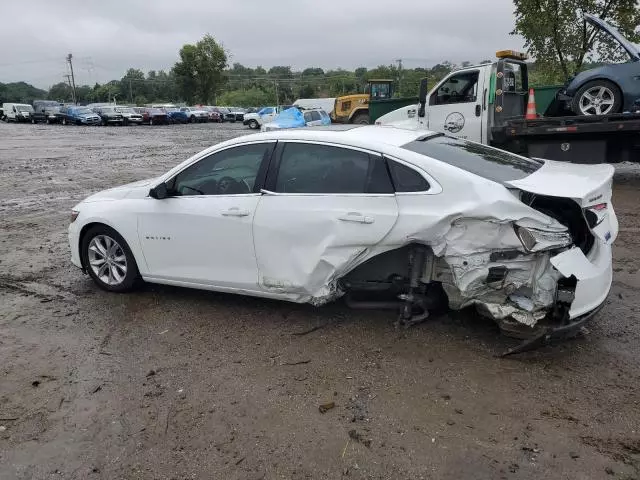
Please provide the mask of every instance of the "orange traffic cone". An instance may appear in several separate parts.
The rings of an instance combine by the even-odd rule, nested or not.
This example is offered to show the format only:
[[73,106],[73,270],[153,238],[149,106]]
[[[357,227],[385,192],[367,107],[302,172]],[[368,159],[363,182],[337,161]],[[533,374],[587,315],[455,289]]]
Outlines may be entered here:
[[526,120],[533,120],[537,119],[536,106],[535,99],[534,90],[535,89],[531,88],[529,90],[529,94],[526,114],[525,117]]

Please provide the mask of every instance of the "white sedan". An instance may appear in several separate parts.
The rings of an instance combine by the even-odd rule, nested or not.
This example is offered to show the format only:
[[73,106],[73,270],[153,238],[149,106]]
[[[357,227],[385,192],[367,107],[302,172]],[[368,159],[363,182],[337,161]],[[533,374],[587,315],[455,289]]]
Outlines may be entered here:
[[613,168],[609,165],[579,165],[528,159],[475,143],[439,134],[377,126],[343,126],[261,133],[232,139],[203,151],[159,177],[93,194],[73,208],[69,234],[73,263],[88,273],[101,288],[119,293],[132,289],[138,280],[322,305],[343,295],[355,307],[398,308],[401,322],[408,324],[422,320],[439,301],[454,310],[474,305],[480,314],[493,318],[504,332],[524,339],[572,335],[606,300],[612,281],[612,245],[619,227],[611,204]]

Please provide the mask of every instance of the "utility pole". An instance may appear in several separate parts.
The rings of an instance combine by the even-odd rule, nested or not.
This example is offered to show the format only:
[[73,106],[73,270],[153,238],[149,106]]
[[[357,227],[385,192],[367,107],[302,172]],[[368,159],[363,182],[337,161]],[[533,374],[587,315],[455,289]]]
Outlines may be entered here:
[[132,85],[132,83],[131,78],[129,78],[129,85],[130,103],[133,105]]
[[[69,74],[64,75],[62,76],[67,79],[67,82],[69,86],[71,91],[72,91],[72,101],[73,99],[75,104],[75,100],[73,96],[73,92],[71,80],[71,75]],[[66,97],[65,100],[66,102]]]
[[71,74],[72,88],[73,100],[74,104],[77,104],[76,90],[74,74],[72,62],[72,55],[70,52],[66,58],[68,63],[69,63]]
[[279,106],[279,101],[278,88],[278,84],[277,80],[274,81],[275,85],[275,89],[276,103],[276,107]]
[[401,90],[401,86],[402,70],[402,59],[397,59],[396,61],[398,64],[398,94]]

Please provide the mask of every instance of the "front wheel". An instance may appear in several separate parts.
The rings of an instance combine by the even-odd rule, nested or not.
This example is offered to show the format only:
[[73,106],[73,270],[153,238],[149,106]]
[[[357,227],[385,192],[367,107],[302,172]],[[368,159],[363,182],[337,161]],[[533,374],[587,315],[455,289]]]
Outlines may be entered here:
[[197,122],[196,121],[196,120],[195,116],[191,116],[190,118],[190,122],[193,123]]
[[135,260],[125,240],[114,230],[104,225],[98,225],[89,229],[82,239],[81,246],[82,263],[88,273],[99,287],[105,290],[113,292],[125,292],[133,289],[138,279],[139,274]]
[[622,95],[618,87],[614,84],[606,80],[596,80],[588,82],[579,89],[574,96],[571,104],[571,108],[574,113],[578,115],[607,115],[621,112],[622,102]]
[[249,128],[252,129],[257,129],[259,128],[259,124],[258,124],[257,120],[251,119],[248,123]]

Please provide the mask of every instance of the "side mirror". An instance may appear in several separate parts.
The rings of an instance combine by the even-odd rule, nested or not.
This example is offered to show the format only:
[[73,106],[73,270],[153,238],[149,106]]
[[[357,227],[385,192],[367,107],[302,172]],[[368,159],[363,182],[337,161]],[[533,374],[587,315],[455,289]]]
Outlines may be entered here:
[[420,82],[419,93],[419,104],[418,117],[422,118],[425,117],[425,108],[427,99],[428,89],[428,85],[427,78],[423,78]]
[[164,182],[149,190],[149,196],[153,198],[158,200],[163,199],[168,197],[168,190],[166,184]]

